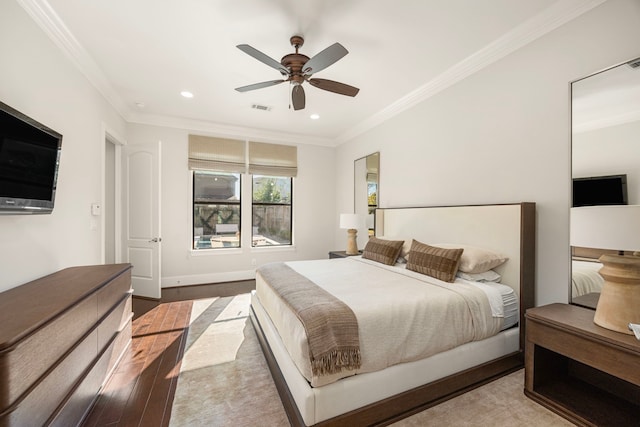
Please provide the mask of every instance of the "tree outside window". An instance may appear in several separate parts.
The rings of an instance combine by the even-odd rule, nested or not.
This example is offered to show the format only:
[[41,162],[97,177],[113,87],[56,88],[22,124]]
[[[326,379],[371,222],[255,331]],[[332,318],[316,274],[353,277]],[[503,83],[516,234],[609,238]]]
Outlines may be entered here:
[[253,175],[252,220],[252,246],[267,246],[292,245],[292,178],[260,175]]

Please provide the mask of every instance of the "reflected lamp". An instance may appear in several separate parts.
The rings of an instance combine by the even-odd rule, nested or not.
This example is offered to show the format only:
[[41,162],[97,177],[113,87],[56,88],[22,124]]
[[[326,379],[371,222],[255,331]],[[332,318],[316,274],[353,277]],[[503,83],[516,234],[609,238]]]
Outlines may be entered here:
[[[572,246],[602,249],[617,250],[619,255],[605,254],[598,259],[603,265],[599,272],[604,279],[593,322],[602,327],[622,333],[631,334],[628,323],[640,323],[640,251],[640,205],[607,205],[603,206],[588,206],[571,208],[570,239]],[[633,253],[624,255],[627,251]]]

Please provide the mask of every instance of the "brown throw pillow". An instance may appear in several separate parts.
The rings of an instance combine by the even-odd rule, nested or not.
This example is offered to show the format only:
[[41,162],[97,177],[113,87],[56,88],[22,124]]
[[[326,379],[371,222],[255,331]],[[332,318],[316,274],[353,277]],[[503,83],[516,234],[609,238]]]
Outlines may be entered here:
[[407,269],[436,278],[443,281],[450,282],[454,282],[460,261],[461,256],[464,250],[460,248],[450,249],[435,247],[413,240],[407,263]]
[[404,241],[385,240],[374,237],[371,237],[368,241],[363,251],[362,257],[368,259],[388,265],[392,265],[395,264],[403,245]]

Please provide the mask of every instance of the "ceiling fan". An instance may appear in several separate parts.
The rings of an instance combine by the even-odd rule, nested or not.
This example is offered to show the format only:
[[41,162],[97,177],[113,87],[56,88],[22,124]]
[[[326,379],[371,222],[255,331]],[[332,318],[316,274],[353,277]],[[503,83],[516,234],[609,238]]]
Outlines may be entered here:
[[241,50],[254,58],[279,71],[287,79],[266,81],[236,88],[239,93],[272,86],[288,81],[292,86],[292,103],[294,110],[300,110],[305,108],[305,94],[302,84],[306,81],[313,86],[321,89],[339,94],[353,97],[359,92],[358,88],[342,83],[326,79],[310,78],[313,74],[326,68],[345,56],[348,52],[341,44],[335,43],[311,58],[305,55],[298,53],[298,49],[303,45],[304,39],[299,36],[293,36],[290,40],[291,45],[295,48],[295,52],[284,56],[279,62],[250,46],[246,44],[236,46]]

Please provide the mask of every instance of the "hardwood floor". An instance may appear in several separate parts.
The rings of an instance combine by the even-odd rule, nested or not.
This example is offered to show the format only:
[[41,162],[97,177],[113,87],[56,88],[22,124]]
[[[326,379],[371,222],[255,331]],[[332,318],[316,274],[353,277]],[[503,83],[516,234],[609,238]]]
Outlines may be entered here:
[[173,398],[180,369],[180,364],[188,330],[192,301],[161,303],[135,319],[133,323],[131,348],[117,366],[116,370],[102,391],[95,405],[82,425],[86,427],[109,426],[168,426]]
[[134,317],[132,331],[132,342],[130,348],[101,392],[97,401],[83,423],[82,427],[118,427],[141,426],[163,427],[169,425],[172,405],[188,331],[193,299],[217,296],[233,296],[255,289],[255,280],[222,284],[163,289],[161,302],[137,298],[133,299]]

